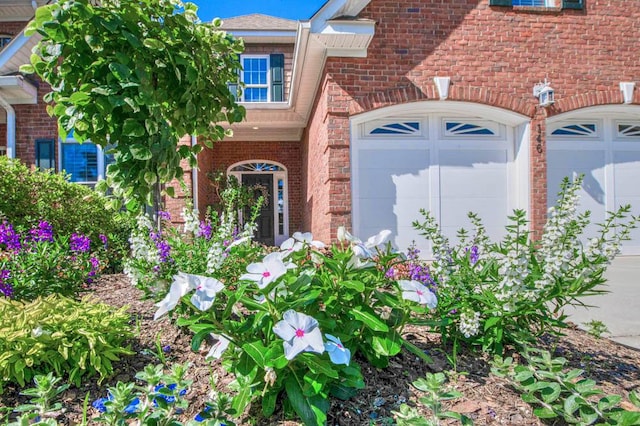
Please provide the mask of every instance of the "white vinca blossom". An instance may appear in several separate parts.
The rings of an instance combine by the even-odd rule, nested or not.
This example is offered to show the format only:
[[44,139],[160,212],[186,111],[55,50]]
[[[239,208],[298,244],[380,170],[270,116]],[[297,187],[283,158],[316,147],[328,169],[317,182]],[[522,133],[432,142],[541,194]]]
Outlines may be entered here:
[[474,336],[478,334],[480,329],[480,313],[476,312],[462,312],[460,316],[459,329],[462,334],[467,338]]
[[191,301],[197,309],[205,311],[211,307],[217,293],[225,287],[221,282],[214,278],[203,276],[183,273],[181,272],[176,275],[168,293],[164,299],[156,304],[158,310],[154,316],[154,321],[163,316],[176,307],[182,297],[191,291],[196,290],[195,294],[192,296]]
[[216,340],[216,342],[211,348],[205,357],[205,359],[210,358],[218,359],[222,356],[223,352],[227,349],[231,341],[223,335],[218,335],[211,332],[210,336]]
[[253,263],[247,266],[247,273],[242,275],[239,279],[244,280],[255,281],[259,288],[263,289],[286,273],[288,270],[296,266],[290,263],[285,264],[283,261],[280,253],[275,252],[269,254],[263,258],[263,261],[258,263]]
[[224,289],[224,284],[215,278],[195,275],[188,276],[193,280],[194,284],[195,292],[191,299],[192,304],[198,309],[202,311],[205,311],[211,308],[217,294]]
[[383,230],[377,234],[369,238],[364,242],[351,234],[342,226],[338,228],[337,237],[340,242],[341,242],[350,244],[354,254],[349,264],[352,267],[358,269],[374,265],[372,263],[365,260],[372,259],[375,255],[387,242],[392,234],[390,230]]
[[403,290],[402,295],[404,299],[413,301],[425,305],[431,309],[434,309],[437,305],[437,298],[435,294],[429,290],[426,286],[419,282],[414,280],[409,281],[407,280],[398,280],[399,287]]
[[284,340],[284,351],[286,360],[290,360],[302,352],[313,352],[321,354],[324,352],[325,348],[322,337],[322,334],[318,326],[318,322],[313,317],[291,310],[287,310],[283,316],[283,320],[275,324],[273,328],[274,333]]
[[321,249],[325,247],[325,245],[322,241],[313,240],[313,235],[309,232],[303,233],[299,232],[295,232],[292,237],[284,241],[280,246],[282,258],[284,259],[292,253],[299,251],[306,247],[313,247],[317,249]]
[[351,352],[348,348],[344,347],[340,339],[330,334],[325,335],[328,341],[324,345],[325,349],[329,355],[330,359],[334,364],[338,365],[340,364],[349,365],[351,356]]

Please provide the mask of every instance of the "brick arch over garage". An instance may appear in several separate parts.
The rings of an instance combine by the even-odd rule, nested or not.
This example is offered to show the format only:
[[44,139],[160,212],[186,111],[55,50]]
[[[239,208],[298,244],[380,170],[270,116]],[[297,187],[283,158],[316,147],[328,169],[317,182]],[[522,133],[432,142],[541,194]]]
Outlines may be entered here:
[[[610,90],[606,91],[599,91],[580,94],[564,98],[557,99],[555,103],[547,109],[547,117],[551,117],[581,109],[590,107],[610,105],[619,105],[623,103],[623,98],[620,90]],[[634,93],[633,103],[640,103],[640,93],[636,90]]]
[[[499,108],[530,117],[535,116],[537,104],[535,99],[518,98],[508,93],[501,93],[494,89],[457,85],[452,85],[449,89],[447,101],[470,102]],[[350,103],[348,110],[350,115],[354,115],[364,113],[378,109],[395,105],[421,101],[439,101],[439,96],[433,84],[422,89],[414,85],[383,91],[373,92],[361,97],[353,98]]]

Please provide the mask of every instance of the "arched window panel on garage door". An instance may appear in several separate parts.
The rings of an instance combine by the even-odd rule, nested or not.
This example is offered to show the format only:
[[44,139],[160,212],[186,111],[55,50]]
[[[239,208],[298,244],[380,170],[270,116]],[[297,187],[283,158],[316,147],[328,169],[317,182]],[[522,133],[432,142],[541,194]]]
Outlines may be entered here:
[[616,122],[617,134],[617,139],[624,141],[640,141],[640,122],[632,123],[634,122]]
[[376,120],[364,124],[363,132],[363,136],[376,138],[395,137],[412,137],[422,136],[425,127],[421,121],[416,119],[394,119],[390,120]]
[[497,137],[501,137],[504,133],[500,124],[492,121],[486,120],[448,119],[446,117],[442,122],[442,132],[444,138],[463,139],[494,139]]
[[550,135],[559,137],[576,138],[574,137],[583,138],[590,138],[594,139],[600,137],[600,126],[595,122],[589,122],[583,121],[581,122],[568,122],[554,124],[548,131]]

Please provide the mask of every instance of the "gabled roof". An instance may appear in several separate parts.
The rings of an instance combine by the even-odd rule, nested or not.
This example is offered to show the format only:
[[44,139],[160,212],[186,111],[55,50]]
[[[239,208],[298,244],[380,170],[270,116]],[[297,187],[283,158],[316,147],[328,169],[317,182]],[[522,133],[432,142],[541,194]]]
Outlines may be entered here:
[[222,30],[252,30],[285,31],[296,31],[298,23],[297,21],[280,18],[262,14],[250,14],[224,19],[223,18]]

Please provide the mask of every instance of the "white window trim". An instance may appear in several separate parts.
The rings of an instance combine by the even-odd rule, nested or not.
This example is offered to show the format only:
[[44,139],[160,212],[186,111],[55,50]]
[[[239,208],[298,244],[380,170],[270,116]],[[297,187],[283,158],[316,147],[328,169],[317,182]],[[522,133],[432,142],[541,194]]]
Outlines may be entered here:
[[[259,160],[252,160],[242,161],[232,164],[227,170],[227,176],[234,176],[241,185],[243,174],[273,174],[273,194],[274,204],[278,203],[278,180],[282,179],[284,183],[283,194],[283,208],[284,234],[279,232],[278,210],[274,205],[273,212],[274,240],[276,246],[281,245],[285,240],[289,238],[289,207],[288,190],[289,186],[288,179],[288,172],[286,167],[280,163],[275,161],[258,159]],[[279,166],[283,170],[279,171],[232,171],[234,168],[244,164],[249,164],[252,163],[267,163]]]
[[[97,181],[81,181],[73,182],[78,184],[87,185],[95,185],[98,181],[106,179],[105,153],[103,148],[99,145],[87,140],[84,143],[95,145],[97,149]],[[73,143],[76,144],[80,144],[74,137],[69,137],[63,141],[60,137],[58,143],[58,154],[57,158],[58,170],[63,170],[63,144],[69,144]]]
[[[246,84],[244,76],[244,68],[241,72],[240,79],[243,85],[242,92],[241,100],[240,102],[252,104],[263,104],[272,102],[271,97],[271,74],[270,55],[266,54],[248,54],[240,56],[241,64],[244,64],[244,59],[266,59],[266,68],[267,74],[266,78],[267,84]],[[245,101],[245,91],[250,88],[267,88],[267,98],[266,102],[254,101]]]

